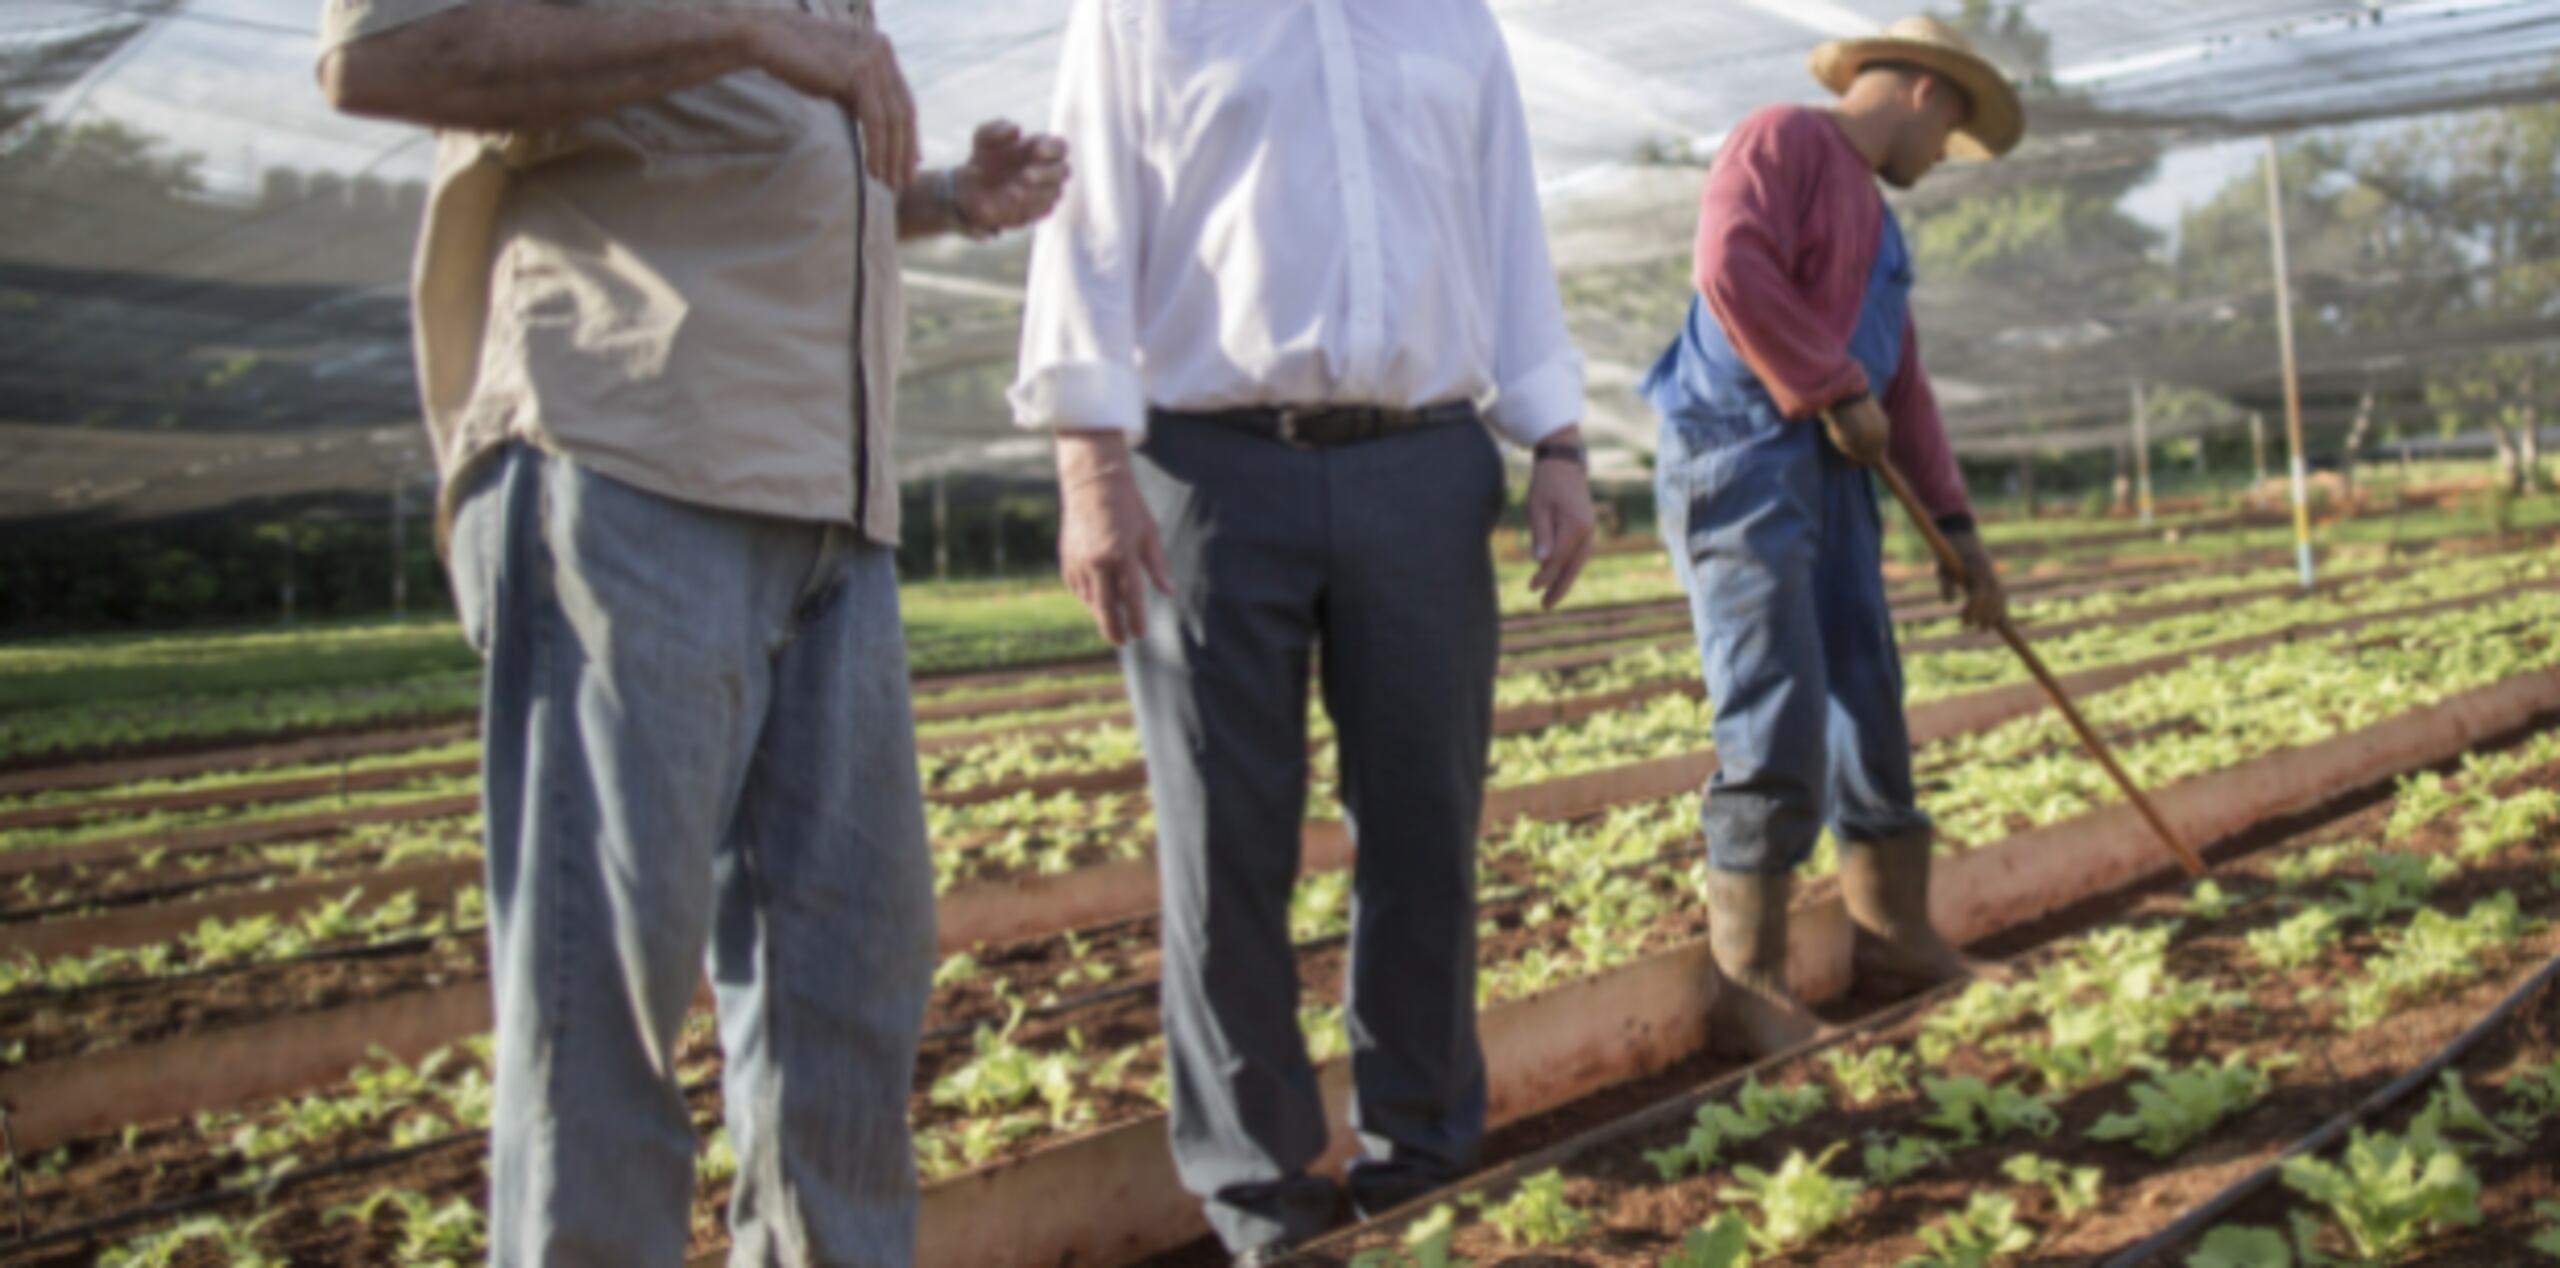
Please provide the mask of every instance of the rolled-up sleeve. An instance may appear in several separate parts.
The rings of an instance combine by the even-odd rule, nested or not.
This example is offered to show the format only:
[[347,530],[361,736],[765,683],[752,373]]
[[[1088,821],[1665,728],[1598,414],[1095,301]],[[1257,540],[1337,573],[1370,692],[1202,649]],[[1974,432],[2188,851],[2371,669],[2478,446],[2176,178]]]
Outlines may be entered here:
[[1543,223],[1530,140],[1513,65],[1498,37],[1478,116],[1483,121],[1478,164],[1483,177],[1497,321],[1493,366],[1498,392],[1488,420],[1506,436],[1528,446],[1580,420],[1585,408],[1584,364],[1567,331]]
[[469,0],[324,0],[321,9],[318,56],[323,56],[357,39],[379,34],[446,12],[464,7]]
[[1750,116],[1730,134],[1716,157],[1705,186],[1695,252],[1695,284],[1734,345],[1787,417],[1801,419],[1870,386],[1842,337],[1806,299],[1791,268],[1810,195],[1801,185],[1811,162],[1788,162],[1789,152],[1810,145],[1798,129],[1830,126],[1814,114],[1765,111]]
[[1065,29],[1051,128],[1067,142],[1075,172],[1053,213],[1035,230],[1030,258],[1017,379],[1008,393],[1015,424],[1026,429],[1112,428],[1135,433],[1145,430],[1146,395],[1136,364],[1137,281],[1144,219],[1141,141],[1128,43],[1107,0],[1076,0]]

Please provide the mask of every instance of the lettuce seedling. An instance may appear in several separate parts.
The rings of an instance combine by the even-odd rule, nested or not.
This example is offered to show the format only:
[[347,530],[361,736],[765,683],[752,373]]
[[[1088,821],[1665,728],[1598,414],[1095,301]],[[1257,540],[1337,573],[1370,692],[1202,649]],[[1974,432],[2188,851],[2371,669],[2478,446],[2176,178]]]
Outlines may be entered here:
[[1590,1218],[1575,1208],[1564,1194],[1564,1182],[1560,1169],[1554,1167],[1523,1180],[1508,1200],[1487,1210],[1486,1219],[1498,1229],[1507,1245],[1534,1246],[1563,1244],[1589,1228]]
[[1951,1213],[1923,1227],[1918,1236],[1931,1253],[1906,1259],[1898,1268],[1989,1268],[2027,1250],[2036,1240],[2035,1230],[2017,1219],[2015,1200],[2003,1194],[1975,1192],[1963,1210]]
[[1747,1221],[1737,1211],[1721,1211],[1706,1223],[1688,1233],[1680,1248],[1662,1260],[1661,1268],[1748,1268],[1750,1261],[1749,1247],[1752,1231]]
[[2022,1153],[2006,1159],[2002,1165],[2002,1174],[2017,1182],[2043,1185],[2060,1215],[2066,1219],[2074,1218],[2096,1205],[2103,1182],[2103,1171],[2096,1167],[2069,1167],[2058,1161],[2044,1158],[2033,1153]]
[[2252,1064],[2246,1052],[2233,1052],[2219,1067],[2201,1059],[2184,1071],[2165,1070],[2131,1089],[2135,1112],[2106,1115],[2087,1131],[2088,1138],[2108,1141],[2131,1140],[2152,1156],[2166,1158],[2179,1152],[2228,1117],[2261,1099],[2270,1086],[2266,1070]]
[[1745,1165],[1734,1170],[1739,1184],[1719,1194],[1726,1201],[1748,1201],[1760,1208],[1761,1220],[1752,1233],[1754,1243],[1772,1254],[1809,1242],[1849,1214],[1864,1188],[1859,1183],[1829,1175],[1822,1169],[1845,1145],[1837,1144],[1810,1159],[1801,1151],[1791,1151],[1774,1173]]
[[2371,1259],[2394,1259],[2431,1230],[2480,1222],[2480,1182],[2458,1150],[2440,1140],[2424,1140],[2363,1131],[2355,1129],[2340,1164],[2303,1156],[2287,1160],[2281,1168],[2286,1185],[2329,1208],[2360,1254]]

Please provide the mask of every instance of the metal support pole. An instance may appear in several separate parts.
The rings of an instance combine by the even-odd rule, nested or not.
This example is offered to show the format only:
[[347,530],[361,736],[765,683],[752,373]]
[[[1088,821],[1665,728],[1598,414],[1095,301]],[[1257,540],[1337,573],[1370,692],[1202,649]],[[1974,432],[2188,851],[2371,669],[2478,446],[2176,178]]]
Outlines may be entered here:
[[2135,451],[2136,491],[2140,526],[2146,529],[2156,526],[2150,467],[2150,450],[2147,422],[2147,408],[2143,384],[2137,378],[2131,388],[2133,446]]
[[934,478],[932,508],[934,573],[937,581],[947,581],[949,576],[947,476],[938,475]]
[[2266,442],[2263,413],[2253,411],[2249,417],[2249,434],[2252,452],[2253,476],[2252,491],[2263,485],[2267,477],[2266,466]]
[[394,475],[391,487],[391,601],[395,619],[405,618],[407,606],[405,469]]
[[2289,269],[2283,214],[2283,195],[2276,140],[2271,133],[2265,137],[2264,169],[2266,177],[2271,245],[2287,429],[2297,561],[2302,587],[2308,591],[2315,586],[2315,577],[2308,518],[2307,483],[2300,396],[2290,298]]

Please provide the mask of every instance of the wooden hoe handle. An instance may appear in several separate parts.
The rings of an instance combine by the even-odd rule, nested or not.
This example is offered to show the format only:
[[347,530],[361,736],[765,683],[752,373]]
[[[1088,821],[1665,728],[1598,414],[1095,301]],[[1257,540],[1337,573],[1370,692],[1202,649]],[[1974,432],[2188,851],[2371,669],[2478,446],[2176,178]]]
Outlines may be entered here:
[[[2145,793],[2134,782],[2014,624],[2004,613],[1994,628],[2025,665],[2080,740],[2127,797],[2190,876],[2201,877],[2206,870],[2203,860],[2170,826]],[[1886,459],[1873,465],[1926,541],[1941,567],[1961,585],[1966,579],[1966,568],[1954,547],[1923,508],[1902,474]],[[1824,417],[1826,427],[1832,426],[1827,412]]]

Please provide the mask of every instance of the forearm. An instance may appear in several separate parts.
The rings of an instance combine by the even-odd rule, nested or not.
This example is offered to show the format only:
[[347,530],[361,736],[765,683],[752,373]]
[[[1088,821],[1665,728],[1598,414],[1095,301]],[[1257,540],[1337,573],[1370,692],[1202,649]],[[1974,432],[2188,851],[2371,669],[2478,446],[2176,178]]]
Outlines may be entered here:
[[897,228],[899,240],[906,241],[960,232],[965,228],[954,215],[949,201],[943,196],[941,171],[926,170],[918,173],[917,178],[899,193],[897,205]]
[[615,11],[483,1],[343,45],[324,56],[320,69],[322,89],[334,106],[348,113],[406,121],[431,127],[496,132],[562,127],[665,96],[758,64],[759,26],[769,15],[746,11]]

